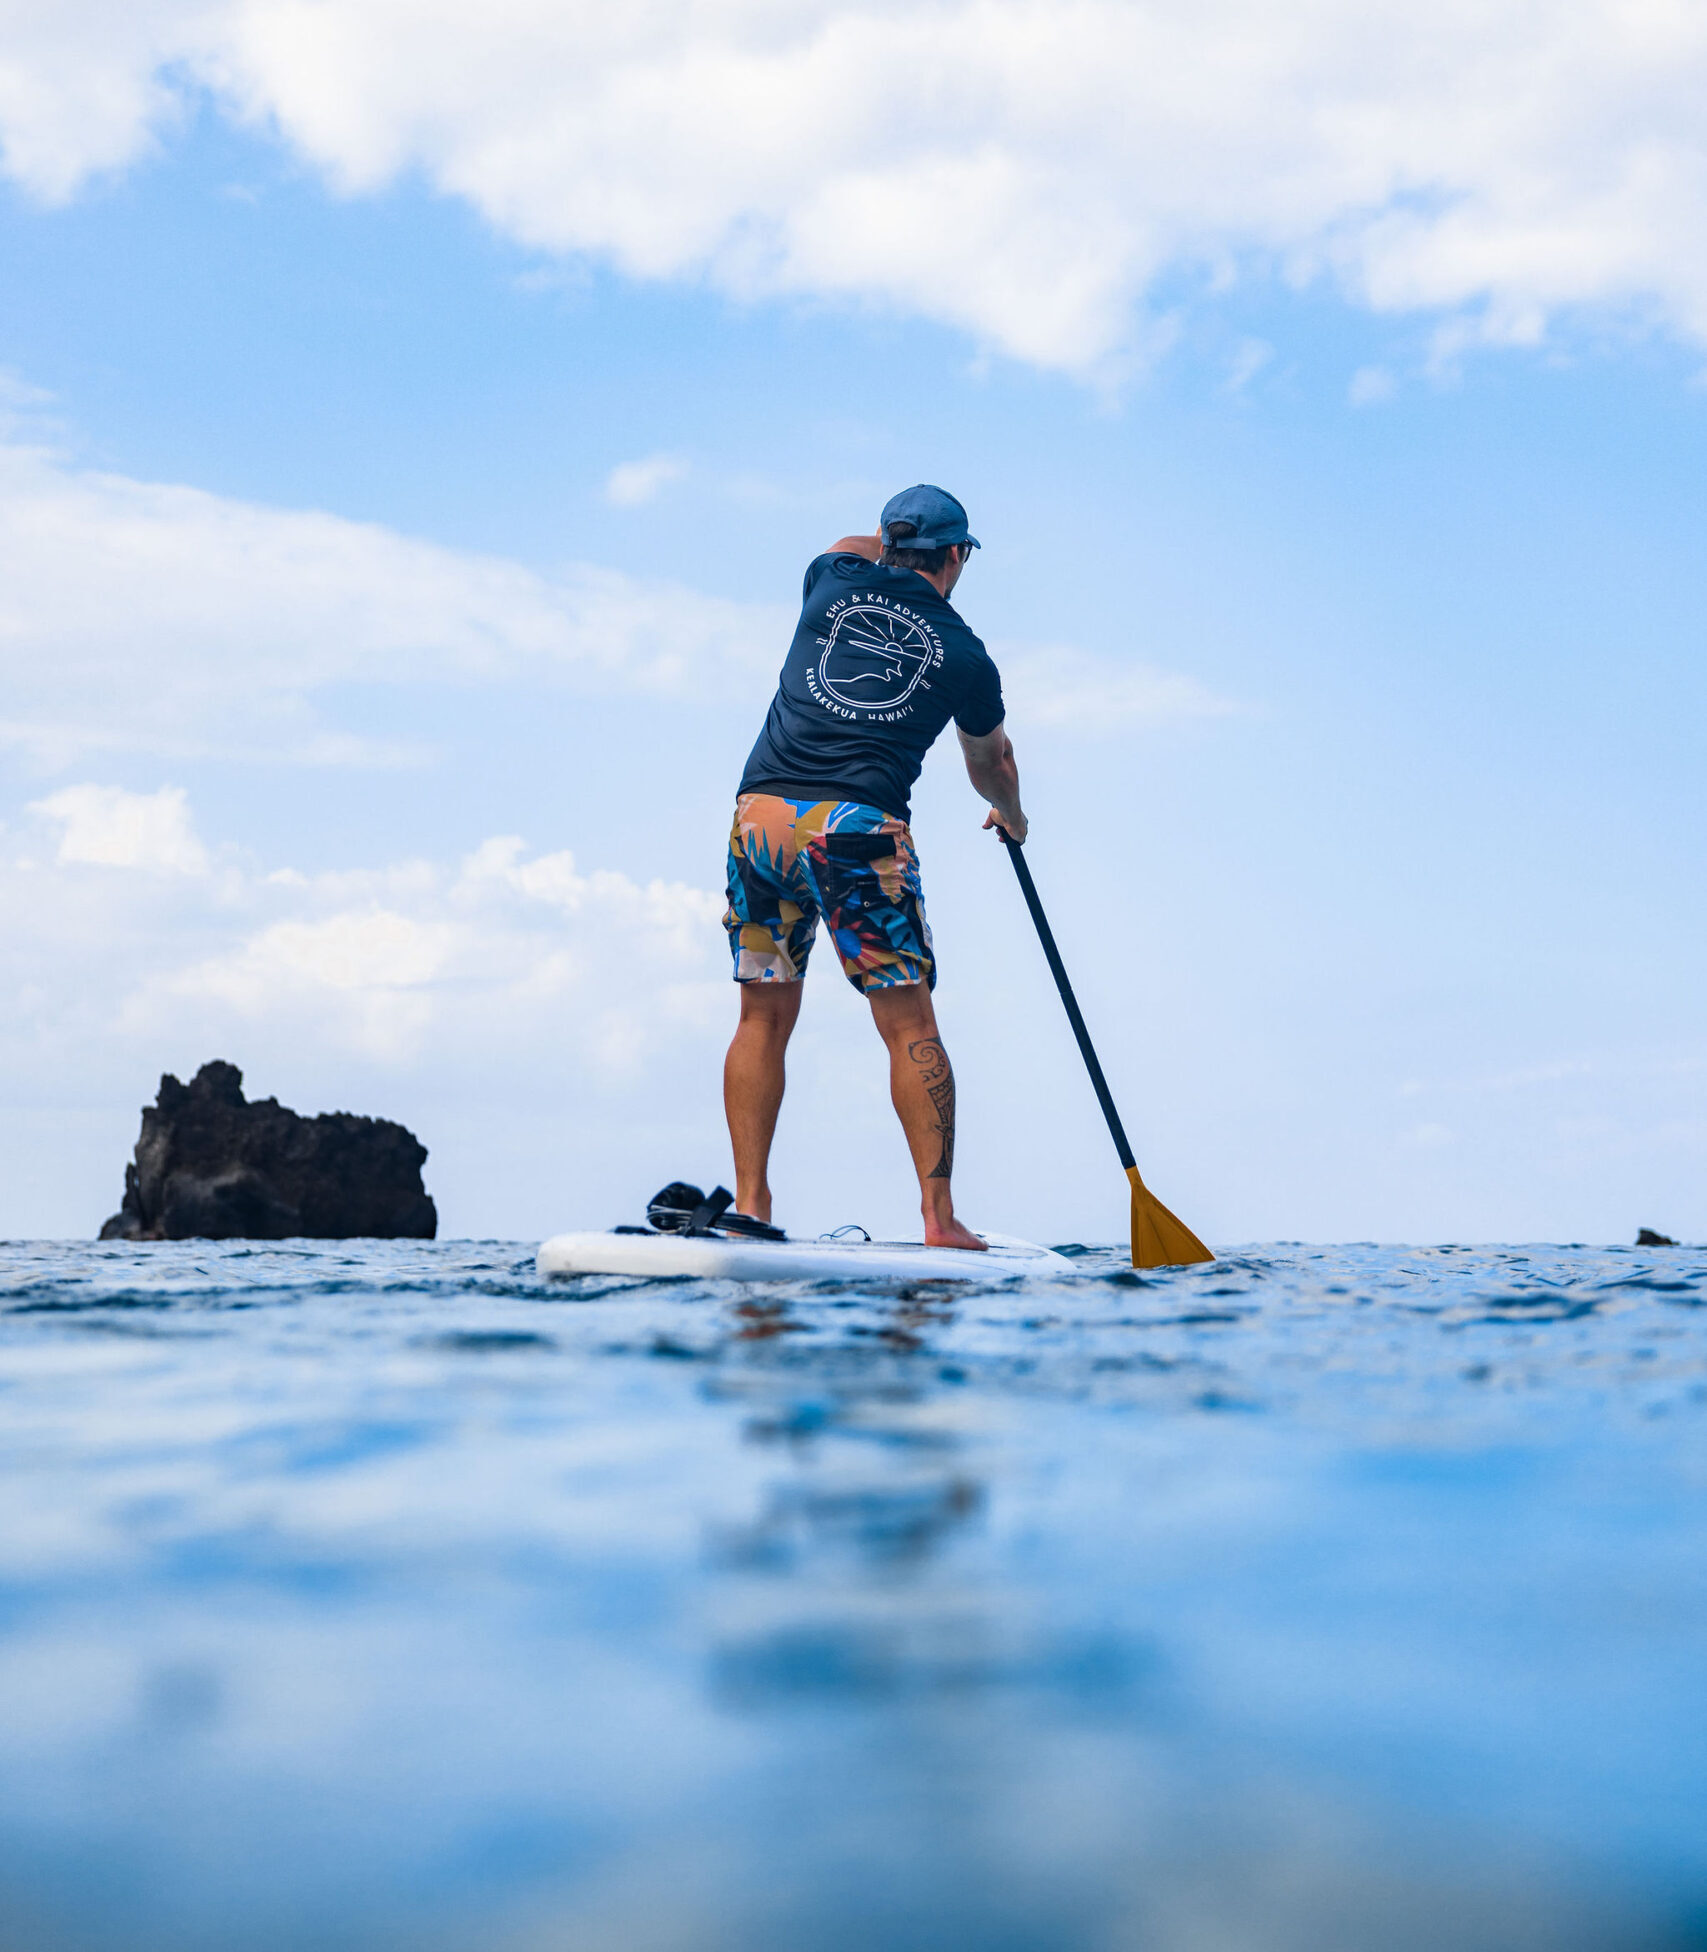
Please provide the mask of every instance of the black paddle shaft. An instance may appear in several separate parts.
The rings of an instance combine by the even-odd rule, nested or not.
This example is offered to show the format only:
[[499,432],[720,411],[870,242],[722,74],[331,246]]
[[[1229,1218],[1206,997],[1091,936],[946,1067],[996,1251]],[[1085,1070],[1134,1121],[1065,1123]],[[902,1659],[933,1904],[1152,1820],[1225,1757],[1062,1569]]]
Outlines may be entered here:
[[1131,1171],[1136,1163],[1031,876],[1021,845],[999,826],[995,829],[1007,849],[1070,1023],[1123,1167]]

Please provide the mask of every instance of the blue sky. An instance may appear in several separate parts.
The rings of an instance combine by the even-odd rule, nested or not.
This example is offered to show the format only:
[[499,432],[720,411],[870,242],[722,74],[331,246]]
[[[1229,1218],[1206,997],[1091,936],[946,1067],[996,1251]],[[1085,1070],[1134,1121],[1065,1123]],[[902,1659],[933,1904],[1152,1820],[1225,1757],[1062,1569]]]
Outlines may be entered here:
[[[409,117],[360,66],[318,92],[288,32],[185,79],[171,5],[114,71],[168,90],[109,126],[77,105],[91,56],[15,38],[0,107],[11,185],[0,194],[5,733],[0,838],[12,915],[2,1228],[13,1234],[88,1233],[116,1203],[137,1109],[161,1072],[228,1055],[261,1094],[406,1117],[424,1137],[447,1230],[524,1236],[627,1216],[663,1178],[726,1176],[716,1078],[732,1006],[715,913],[730,795],[785,642],[804,561],[917,478],[960,493],[984,542],[959,601],[1005,669],[1041,884],[1151,1179],[1206,1238],[1623,1239],[1640,1223],[1707,1233],[1701,899],[1703,390],[1694,298],[1666,267],[1693,237],[1687,165],[1611,229],[1653,246],[1609,253],[1604,205],[1631,145],[1664,143],[1676,49],[1579,85],[1603,112],[1576,180],[1537,118],[1398,250],[1432,163],[1411,144],[1376,214],[1357,174],[1275,215],[1266,182],[1304,140],[1282,92],[1257,157],[1205,202],[1121,188],[1128,123],[1110,111],[1106,156],[1072,130],[1077,74],[1042,78],[1061,125],[1021,133],[954,103],[933,170],[1010,142],[1018,191],[872,226],[846,201],[778,211],[713,144],[698,170],[608,141],[591,163],[456,134],[471,101],[525,125],[528,67],[567,57],[518,1],[455,26],[494,68],[467,87],[423,69]],[[934,754],[915,807],[963,1108],[961,1201],[974,1221],[1053,1239],[1117,1235],[1123,1188],[1015,894],[949,749]],[[785,1220],[904,1225],[909,1187],[863,1009],[823,967],[804,1020],[777,1176]],[[1238,154],[1209,84],[1170,137],[1186,156]],[[734,60],[755,12],[732,6],[694,59]],[[1507,184],[1546,163],[1552,203],[1529,213]],[[1441,48],[1437,90],[1499,48]],[[1358,81],[1402,132],[1427,108]],[[1072,210],[1041,233],[1035,211],[1062,170]],[[832,142],[791,129],[805,182]],[[349,0],[326,19],[389,22],[379,0]],[[774,249],[755,272],[737,245],[768,223]],[[830,37],[860,10],[802,9]]]

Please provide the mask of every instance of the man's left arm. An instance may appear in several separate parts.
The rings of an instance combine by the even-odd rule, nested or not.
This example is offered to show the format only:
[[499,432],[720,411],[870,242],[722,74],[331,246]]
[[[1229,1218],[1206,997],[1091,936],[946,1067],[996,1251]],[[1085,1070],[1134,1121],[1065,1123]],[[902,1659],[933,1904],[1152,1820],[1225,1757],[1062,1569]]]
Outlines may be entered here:
[[1012,745],[1003,723],[979,737],[956,727],[968,774],[976,792],[990,805],[984,827],[1000,826],[1016,841],[1023,844],[1028,834],[1028,822],[1020,804],[1019,778]]

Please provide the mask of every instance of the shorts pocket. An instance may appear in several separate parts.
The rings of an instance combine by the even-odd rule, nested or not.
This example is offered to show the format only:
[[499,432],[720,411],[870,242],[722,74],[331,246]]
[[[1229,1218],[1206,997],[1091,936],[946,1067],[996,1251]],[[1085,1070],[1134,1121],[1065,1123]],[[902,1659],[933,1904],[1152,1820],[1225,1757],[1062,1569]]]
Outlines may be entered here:
[[897,851],[895,835],[887,833],[870,833],[854,831],[832,831],[822,836],[821,843],[827,859],[846,862],[869,863],[892,859]]

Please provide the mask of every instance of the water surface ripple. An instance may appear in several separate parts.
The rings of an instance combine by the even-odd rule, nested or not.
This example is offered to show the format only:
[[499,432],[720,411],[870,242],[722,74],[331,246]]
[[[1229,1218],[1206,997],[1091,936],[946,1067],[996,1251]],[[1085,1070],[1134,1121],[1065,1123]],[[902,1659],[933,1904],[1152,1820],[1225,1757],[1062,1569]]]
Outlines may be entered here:
[[948,1947],[994,1952],[1509,1952],[1707,1946],[1707,1251],[1258,1246],[1189,1272],[1136,1276],[1112,1249],[1075,1250],[1072,1277],[960,1286],[538,1280],[529,1245],[449,1242],[0,1247],[0,1433],[9,1490],[0,1531],[0,1936],[7,1951],[833,1952]]

